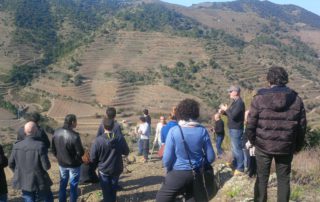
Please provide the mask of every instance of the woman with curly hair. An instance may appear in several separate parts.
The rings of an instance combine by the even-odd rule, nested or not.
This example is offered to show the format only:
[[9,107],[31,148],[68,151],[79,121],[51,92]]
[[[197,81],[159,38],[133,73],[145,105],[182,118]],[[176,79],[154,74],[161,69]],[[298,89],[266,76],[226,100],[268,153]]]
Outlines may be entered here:
[[[199,171],[204,162],[211,164],[215,159],[215,155],[207,129],[201,125],[196,121],[199,117],[199,103],[192,99],[185,99],[179,103],[176,110],[176,115],[180,125],[172,127],[169,131],[166,141],[166,145],[163,157],[163,163],[167,170],[168,171],[164,182],[156,197],[156,202],[165,202],[174,201],[177,195],[183,194],[187,202],[188,201],[195,201],[193,197],[193,174],[192,169]],[[189,158],[190,158],[192,166],[190,165]],[[184,142],[182,141],[184,136]]]

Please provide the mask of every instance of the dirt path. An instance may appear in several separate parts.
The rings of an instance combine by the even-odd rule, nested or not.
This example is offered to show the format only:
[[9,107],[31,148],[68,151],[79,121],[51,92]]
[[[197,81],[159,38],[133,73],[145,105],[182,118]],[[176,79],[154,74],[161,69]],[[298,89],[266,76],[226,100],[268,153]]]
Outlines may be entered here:
[[[163,168],[161,166],[161,161],[158,159],[152,159],[147,163],[140,163],[138,158],[136,158],[136,162],[126,166],[125,172],[121,175],[119,184],[125,188],[117,194],[118,198],[117,202],[125,202],[129,201],[133,202],[150,201],[154,201],[156,194],[160,187],[163,180],[164,172]],[[89,184],[85,185],[79,185],[79,200],[89,202],[96,202],[102,199],[101,189],[99,184]],[[59,179],[59,170],[57,162],[55,158],[50,154],[50,159],[52,166],[49,172],[49,174],[54,184],[52,187],[52,190],[54,195],[55,201],[58,201]],[[7,167],[5,171],[7,177],[9,193],[9,201],[15,202],[22,201],[21,192],[12,189],[11,182],[13,176],[11,171]],[[130,156],[131,159],[135,158]]]

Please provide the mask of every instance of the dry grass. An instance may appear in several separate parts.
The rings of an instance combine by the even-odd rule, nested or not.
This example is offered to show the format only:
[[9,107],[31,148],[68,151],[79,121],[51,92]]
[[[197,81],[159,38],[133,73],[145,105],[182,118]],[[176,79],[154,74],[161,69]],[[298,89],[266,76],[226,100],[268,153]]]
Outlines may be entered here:
[[299,153],[295,156],[294,157],[292,164],[292,168],[293,172],[292,180],[298,183],[299,184],[318,184],[319,186],[320,180],[320,172],[319,174],[320,166],[320,157],[319,159],[320,153],[320,148],[316,148],[314,149],[306,150]]
[[193,8],[193,9],[182,7],[176,7],[177,10],[185,15],[195,19],[209,27],[223,30],[227,32],[242,38],[246,41],[251,41],[255,36],[255,32],[261,28],[261,24],[267,23],[267,21],[259,17],[254,13],[243,13],[231,11],[225,11],[216,9],[208,8]]
[[319,39],[320,31],[318,30],[301,30],[296,34],[299,36],[300,36],[302,41],[310,45],[315,49],[319,51],[317,52],[320,53],[320,37]]

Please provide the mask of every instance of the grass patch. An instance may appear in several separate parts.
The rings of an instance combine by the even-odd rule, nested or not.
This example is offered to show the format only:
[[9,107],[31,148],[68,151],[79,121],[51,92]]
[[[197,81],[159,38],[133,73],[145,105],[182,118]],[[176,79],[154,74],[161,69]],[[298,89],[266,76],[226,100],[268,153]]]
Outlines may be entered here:
[[302,199],[302,197],[304,194],[303,188],[299,186],[294,186],[291,191],[290,198],[290,200],[295,201],[301,201]]
[[233,198],[239,195],[242,190],[240,187],[236,186],[235,187],[231,187],[231,189],[226,192],[227,196],[230,196],[228,197]]

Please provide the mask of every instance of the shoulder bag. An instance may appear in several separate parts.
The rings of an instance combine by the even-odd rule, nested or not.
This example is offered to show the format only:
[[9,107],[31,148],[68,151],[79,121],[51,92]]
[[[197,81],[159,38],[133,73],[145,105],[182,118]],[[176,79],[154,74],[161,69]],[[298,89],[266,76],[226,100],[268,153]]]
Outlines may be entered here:
[[[181,127],[179,126],[184,146],[188,157],[189,163],[192,169],[193,177],[193,195],[196,202],[207,202],[215,196],[217,192],[218,188],[218,187],[215,180],[213,168],[209,163],[205,163],[204,159],[202,162],[202,167],[198,170],[193,166],[191,160],[187,143],[186,143]],[[203,150],[204,158],[206,160],[206,156],[204,151]]]

